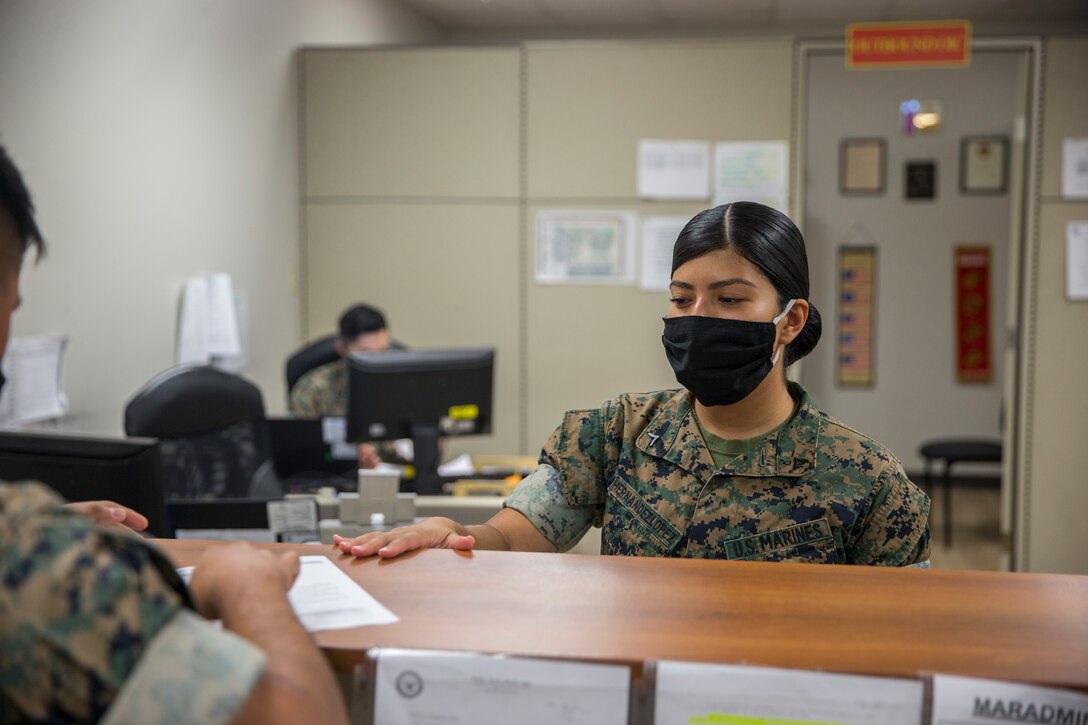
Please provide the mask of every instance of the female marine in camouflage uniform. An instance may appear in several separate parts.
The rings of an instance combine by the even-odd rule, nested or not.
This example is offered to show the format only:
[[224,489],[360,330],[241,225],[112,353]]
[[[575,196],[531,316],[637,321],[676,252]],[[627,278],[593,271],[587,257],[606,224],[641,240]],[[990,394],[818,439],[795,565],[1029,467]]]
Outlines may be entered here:
[[536,471],[520,483],[499,513],[482,526],[462,526],[448,519],[429,519],[417,525],[335,541],[339,549],[360,556],[391,556],[420,547],[566,551],[593,525],[602,526],[602,554],[772,560],[902,566],[927,562],[929,554],[928,497],[905,476],[901,463],[879,444],[814,407],[802,386],[786,380],[785,367],[812,351],[821,333],[819,313],[809,301],[808,263],[803,238],[793,222],[772,208],[749,202],[736,202],[701,212],[686,225],[674,246],[669,310],[664,319],[663,345],[682,389],[623,395],[595,409],[570,411],[545,445]]

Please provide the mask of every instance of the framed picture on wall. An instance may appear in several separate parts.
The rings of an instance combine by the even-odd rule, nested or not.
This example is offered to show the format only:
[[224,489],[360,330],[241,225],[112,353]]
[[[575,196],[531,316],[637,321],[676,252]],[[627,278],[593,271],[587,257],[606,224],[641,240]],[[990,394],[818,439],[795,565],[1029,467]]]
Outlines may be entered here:
[[846,138],[840,142],[840,192],[845,195],[878,195],[883,193],[885,188],[886,144],[882,138]]
[[1008,161],[1008,138],[1003,136],[968,136],[961,139],[960,160],[960,186],[963,194],[1000,194],[1005,192],[1007,187]]
[[906,161],[905,166],[905,177],[904,182],[905,198],[912,200],[932,200],[936,198],[936,162],[931,160],[922,161]]

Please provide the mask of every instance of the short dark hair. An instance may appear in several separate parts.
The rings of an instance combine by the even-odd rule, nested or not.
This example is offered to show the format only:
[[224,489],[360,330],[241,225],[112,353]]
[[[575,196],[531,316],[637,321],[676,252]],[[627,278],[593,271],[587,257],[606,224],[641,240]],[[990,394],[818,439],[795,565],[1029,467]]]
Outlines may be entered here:
[[[771,281],[777,293],[779,311],[792,299],[809,299],[809,269],[803,236],[792,220],[777,210],[756,202],[738,201],[703,211],[690,220],[680,233],[673,249],[672,272],[687,262],[709,252],[729,248],[755,266]],[[809,315],[803,330],[786,348],[785,364],[789,365],[811,352],[821,336],[822,326],[820,315],[815,306],[809,301]]]
[[350,341],[363,334],[378,331],[386,328],[386,323],[383,314],[375,308],[367,305],[357,305],[350,308],[343,313],[339,321],[340,335],[346,341]]
[[0,144],[0,211],[5,212],[14,223],[18,237],[22,246],[20,251],[25,252],[29,246],[34,245],[39,258],[44,252],[44,241],[34,217],[34,207],[31,197],[20,172],[4,147]]

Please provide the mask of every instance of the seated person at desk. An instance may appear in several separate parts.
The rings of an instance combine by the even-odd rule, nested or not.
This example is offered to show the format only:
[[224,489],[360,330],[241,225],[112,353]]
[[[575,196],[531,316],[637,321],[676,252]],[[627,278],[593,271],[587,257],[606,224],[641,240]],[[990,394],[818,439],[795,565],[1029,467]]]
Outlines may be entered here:
[[[350,308],[341,315],[339,322],[340,339],[336,341],[336,349],[342,358],[304,373],[293,386],[289,395],[289,412],[297,418],[345,417],[348,393],[347,366],[343,359],[353,352],[382,351],[391,349],[391,337],[383,314],[374,307],[359,304]],[[375,468],[383,459],[396,462],[397,458],[391,443],[380,448],[364,443],[359,446],[359,466],[365,468]]]
[[785,367],[812,351],[821,333],[819,313],[809,301],[808,265],[803,236],[790,219],[774,209],[753,202],[736,202],[700,212],[685,226],[674,245],[669,307],[664,319],[663,349],[682,388],[621,396],[596,409],[570,411],[543,448],[538,468],[518,485],[499,512],[482,526],[464,526],[439,517],[387,532],[373,532],[350,539],[335,536],[334,547],[357,556],[391,556],[422,547],[567,551],[594,525],[602,527],[602,553],[619,555],[770,560],[903,566],[929,563],[929,498],[907,478],[898,459],[879,444],[816,408],[801,385],[786,380]]
[[[66,505],[43,484],[0,484],[0,699],[0,722],[50,721],[167,722],[244,723],[347,722],[342,697],[328,665],[294,615],[286,594],[299,570],[299,557],[290,553],[280,556],[244,544],[219,548],[201,558],[188,589],[165,557],[132,531],[148,526],[142,515],[107,501]],[[25,249],[33,243],[40,254],[42,243],[29,194],[17,168],[0,146],[0,356],[8,340],[11,315],[19,303],[19,277]],[[200,616],[224,621],[221,630]]]

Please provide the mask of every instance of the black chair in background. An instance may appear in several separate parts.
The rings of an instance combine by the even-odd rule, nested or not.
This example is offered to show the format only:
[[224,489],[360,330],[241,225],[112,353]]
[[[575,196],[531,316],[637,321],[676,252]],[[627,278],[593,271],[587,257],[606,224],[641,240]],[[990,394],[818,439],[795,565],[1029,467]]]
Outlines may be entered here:
[[931,491],[931,466],[934,461],[943,461],[942,483],[943,489],[944,537],[944,546],[951,546],[952,536],[952,525],[951,472],[953,465],[959,463],[1000,462],[1002,458],[1002,446],[1000,441],[989,439],[935,439],[923,442],[919,449],[920,454],[925,460],[925,484],[927,491]]
[[207,366],[181,366],[162,373],[151,380],[127,403],[124,413],[126,435],[159,438],[164,472],[166,499],[282,498],[282,487],[271,462],[262,395],[258,388],[242,377]]
[[[285,369],[288,396],[296,383],[303,375],[311,370],[335,361],[340,357],[335,345],[340,336],[332,334],[307,343],[296,351],[288,358]],[[404,345],[394,339],[391,343],[391,349],[405,349]]]
[[286,376],[288,395],[297,382],[306,372],[339,359],[339,354],[336,348],[336,342],[340,337],[334,334],[309,342],[290,356],[286,364]]

